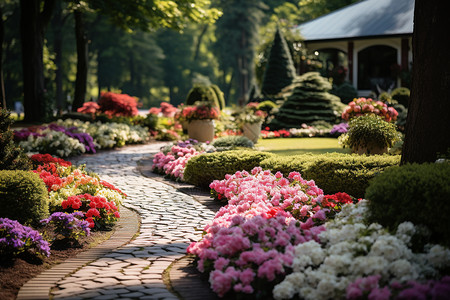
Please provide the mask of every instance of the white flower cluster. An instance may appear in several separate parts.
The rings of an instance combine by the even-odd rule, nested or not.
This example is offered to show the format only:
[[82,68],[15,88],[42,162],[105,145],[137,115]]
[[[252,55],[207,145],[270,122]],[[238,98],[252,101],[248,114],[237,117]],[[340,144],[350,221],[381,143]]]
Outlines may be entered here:
[[20,140],[19,145],[23,148],[25,152],[34,153],[47,153],[55,155],[59,157],[65,157],[77,155],[85,152],[85,146],[76,139],[72,138],[68,136],[62,132],[46,129],[41,133],[46,136],[41,136],[33,137],[32,135],[28,136],[27,140],[21,141]]
[[58,120],[56,124],[68,127],[76,127],[81,131],[91,135],[97,147],[102,149],[116,147],[120,147],[126,144],[139,143],[144,142],[149,136],[148,129],[141,126],[130,126],[126,124],[118,123],[103,123],[98,121],[93,123],[80,121],[78,120],[67,119],[65,120]]
[[289,299],[298,294],[301,299],[344,299],[347,286],[357,278],[380,274],[382,282],[389,283],[395,281],[404,282],[408,280],[420,280],[439,276],[439,271],[450,266],[450,251],[439,245],[428,245],[423,253],[413,253],[408,246],[416,228],[412,223],[406,222],[399,225],[395,234],[391,234],[378,224],[367,225],[363,223],[364,215],[367,210],[367,201],[362,200],[358,205],[346,205],[336,218],[325,225],[327,230],[320,234],[320,244],[313,240],[296,246],[293,264],[293,272],[274,288],[273,293],[275,299]]

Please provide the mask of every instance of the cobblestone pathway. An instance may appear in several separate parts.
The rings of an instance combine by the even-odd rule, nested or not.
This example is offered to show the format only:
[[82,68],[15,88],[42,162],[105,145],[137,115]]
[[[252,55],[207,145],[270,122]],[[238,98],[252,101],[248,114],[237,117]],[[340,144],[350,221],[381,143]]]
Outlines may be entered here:
[[121,150],[104,152],[94,155],[81,157],[71,161],[77,164],[86,164],[88,169],[99,174],[101,178],[113,184],[125,192],[128,196],[123,205],[136,211],[141,219],[141,223],[139,235],[127,244],[91,263],[59,281],[56,288],[52,289],[52,296],[57,299],[179,299],[169,291],[163,281],[163,273],[171,263],[185,255],[185,251],[190,242],[200,240],[201,230],[207,222],[213,218],[215,213],[189,196],[164,183],[142,176],[137,169],[137,161],[159,151],[160,143],[139,146],[127,147]]

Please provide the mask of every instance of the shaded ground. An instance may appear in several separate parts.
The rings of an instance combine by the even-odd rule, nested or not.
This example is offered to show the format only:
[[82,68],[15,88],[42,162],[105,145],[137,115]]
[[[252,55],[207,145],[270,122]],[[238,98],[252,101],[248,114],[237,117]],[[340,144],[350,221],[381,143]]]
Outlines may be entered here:
[[109,238],[113,231],[109,231],[105,232],[92,232],[89,237],[80,237],[80,248],[70,248],[62,250],[51,250],[51,256],[41,261],[28,256],[22,256],[13,260],[9,260],[0,262],[0,299],[4,300],[15,299],[22,285],[43,271],[69,258],[75,257],[79,253],[92,247]]

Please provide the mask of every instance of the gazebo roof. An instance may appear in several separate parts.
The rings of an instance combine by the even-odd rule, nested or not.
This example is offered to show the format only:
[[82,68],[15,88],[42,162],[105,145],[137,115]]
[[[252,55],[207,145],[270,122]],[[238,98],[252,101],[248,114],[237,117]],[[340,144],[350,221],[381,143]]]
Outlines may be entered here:
[[385,36],[408,35],[412,34],[413,30],[414,0],[364,0],[345,7],[300,25],[296,28],[306,41],[332,40],[365,38]]

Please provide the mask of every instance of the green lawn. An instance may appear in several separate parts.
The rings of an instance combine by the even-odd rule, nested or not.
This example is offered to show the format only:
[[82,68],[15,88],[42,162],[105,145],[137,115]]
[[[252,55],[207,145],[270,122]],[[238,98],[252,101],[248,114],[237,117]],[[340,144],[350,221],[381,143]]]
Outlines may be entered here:
[[334,152],[346,153],[350,153],[350,149],[344,149],[338,144],[338,140],[335,138],[279,138],[275,139],[260,139],[256,145],[257,149],[270,152],[281,155],[293,155],[307,153],[317,153],[315,154]]

